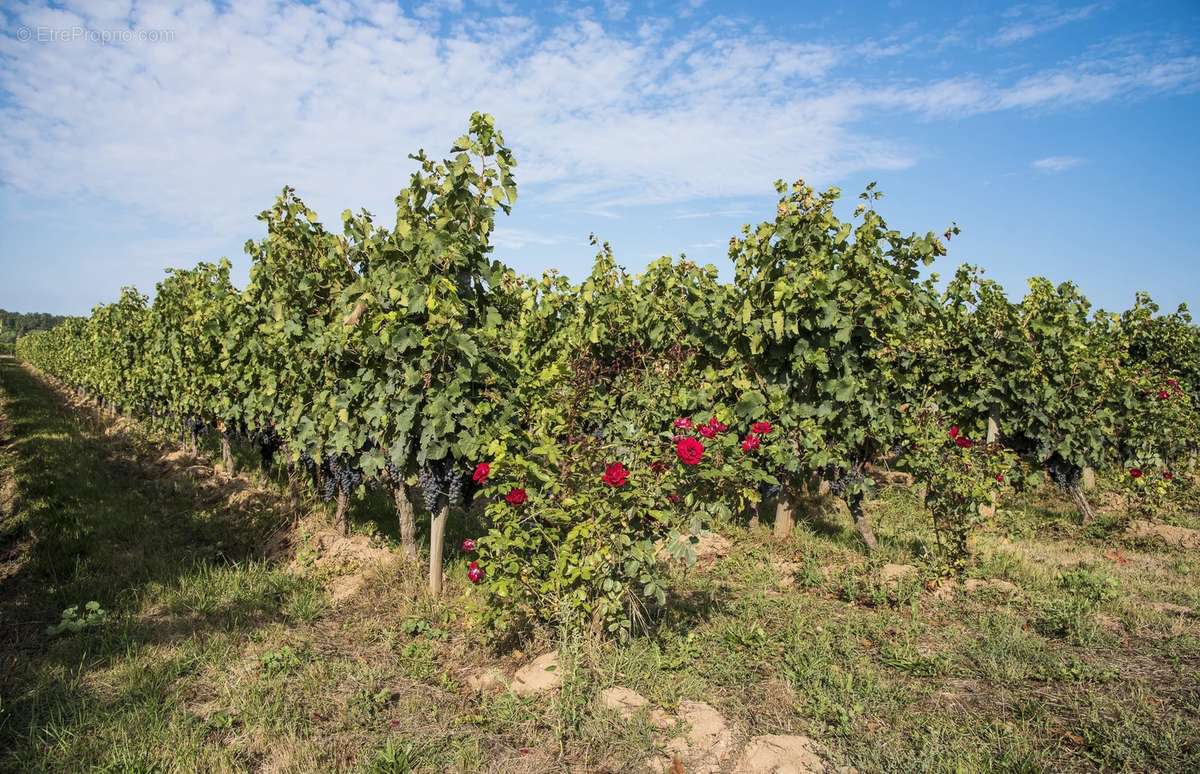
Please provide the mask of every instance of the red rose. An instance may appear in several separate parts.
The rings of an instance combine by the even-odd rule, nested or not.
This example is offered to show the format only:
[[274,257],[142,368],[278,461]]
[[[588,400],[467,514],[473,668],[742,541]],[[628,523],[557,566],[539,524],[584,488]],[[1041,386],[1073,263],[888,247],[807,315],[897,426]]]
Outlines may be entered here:
[[526,502],[527,498],[527,492],[522,488],[512,488],[507,494],[505,498],[509,505],[514,506],[518,506]]
[[970,448],[974,445],[972,441],[967,437],[963,435],[958,435],[955,439],[956,445],[962,448]]
[[949,435],[951,439],[957,439],[959,435],[959,429],[956,425],[952,425],[949,430]]
[[474,584],[480,583],[484,576],[483,572],[479,567],[475,566],[469,568],[467,574],[468,579]]
[[487,462],[477,464],[472,476],[473,481],[477,484],[483,484],[490,475],[490,466]]
[[676,445],[676,451],[679,458],[685,465],[695,465],[699,463],[703,455],[705,449],[702,443],[694,437],[689,437],[680,440]]
[[697,429],[700,435],[710,439],[715,437],[718,431],[712,424],[706,424],[698,427]]
[[1169,481],[1173,480],[1173,473],[1170,471],[1164,471],[1162,475],[1163,479]]
[[759,448],[761,442],[759,436],[752,434],[748,434],[743,440],[741,446],[743,452],[749,452]]
[[473,569],[478,568],[478,561],[473,561],[468,564],[468,569]]
[[469,538],[464,540],[461,547],[463,551],[469,553],[475,551],[476,547],[476,542],[472,539]]
[[1002,474],[998,474],[995,476],[995,480],[999,483],[1003,483],[1005,480],[1005,476]]
[[763,435],[768,434],[772,431],[773,427],[770,422],[764,421],[752,423],[751,432],[757,435]]
[[691,429],[693,425],[691,418],[681,417],[674,420],[674,427],[677,429]]
[[1130,476],[1135,479],[1142,477],[1143,471],[1139,468],[1131,468],[1129,471]]
[[1169,393],[1163,389],[1158,392],[1158,397],[1161,401],[1169,398]]
[[625,485],[628,478],[629,472],[622,463],[617,462],[608,465],[602,479],[605,484],[614,488],[619,488]]
[[723,432],[728,429],[728,425],[720,421],[714,416],[709,420],[708,425],[709,426],[718,433]]

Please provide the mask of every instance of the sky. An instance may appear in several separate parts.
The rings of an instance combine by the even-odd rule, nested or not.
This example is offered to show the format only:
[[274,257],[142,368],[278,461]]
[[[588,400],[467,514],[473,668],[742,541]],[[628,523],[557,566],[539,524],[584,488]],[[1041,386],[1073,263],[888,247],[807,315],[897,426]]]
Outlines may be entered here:
[[1076,282],[1097,307],[1119,311],[1145,289],[1166,309],[1200,302],[1200,198],[1200,5],[1193,1],[1054,3],[923,2],[835,3],[682,0],[522,3],[509,0],[238,2],[5,2],[0,10],[0,309],[81,314],[132,284],[150,294],[166,269],[229,256],[242,283],[249,272],[242,245],[265,234],[257,217],[288,184],[336,231],[342,210],[368,208],[384,226],[394,222],[394,198],[414,168],[407,155],[421,147],[441,158],[475,109],[491,113],[516,155],[519,200],[493,236],[497,257],[528,275],[555,268],[576,279],[586,276],[595,253],[588,234],[610,242],[621,264],[636,271],[656,257],[681,254],[728,271],[727,244],[743,224],[773,219],[776,179],[842,188],[850,213],[857,193],[874,180],[886,195],[877,207],[894,229],[941,232],[953,221],[963,230],[934,268],[947,277],[960,262],[979,265],[1018,299],[1031,275]]

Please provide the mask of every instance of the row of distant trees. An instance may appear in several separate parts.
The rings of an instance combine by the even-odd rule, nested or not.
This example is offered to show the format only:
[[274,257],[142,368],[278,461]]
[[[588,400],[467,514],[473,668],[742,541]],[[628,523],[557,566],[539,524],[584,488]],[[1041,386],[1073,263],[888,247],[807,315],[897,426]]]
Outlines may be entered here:
[[62,322],[67,317],[45,313],[28,313],[10,312],[0,308],[0,353],[12,353],[16,340],[27,333],[50,329]]

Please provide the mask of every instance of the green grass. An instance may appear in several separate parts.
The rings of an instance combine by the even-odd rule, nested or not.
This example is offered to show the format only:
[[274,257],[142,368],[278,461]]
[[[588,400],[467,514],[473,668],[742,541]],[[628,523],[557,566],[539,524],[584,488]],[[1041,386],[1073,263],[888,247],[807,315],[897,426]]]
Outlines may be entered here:
[[[1183,550],[1124,542],[1114,515],[1103,529],[1080,529],[1066,504],[1048,492],[1022,497],[1002,510],[977,540],[972,577],[1013,581],[1019,590],[933,593],[940,580],[928,521],[909,492],[891,489],[872,507],[882,548],[875,558],[862,555],[845,516],[834,509],[799,525],[790,541],[775,541],[767,528],[717,525],[733,542],[728,554],[675,576],[673,598],[652,629],[626,644],[569,640],[544,633],[517,652],[490,650],[468,623],[471,599],[457,576],[443,600],[425,596],[420,569],[400,563],[365,569],[328,562],[313,537],[328,517],[319,503],[301,501],[297,512],[277,480],[256,472],[231,482],[185,464],[164,464],[166,446],[135,426],[119,432],[89,409],[68,406],[55,391],[9,359],[0,359],[0,765],[4,771],[636,771],[665,741],[644,712],[627,720],[597,705],[597,693],[611,686],[631,687],[668,712],[686,699],[709,702],[729,721],[739,742],[760,734],[805,734],[817,740],[835,761],[868,772],[1200,771],[1200,618],[1154,608],[1153,602],[1200,608],[1199,560]],[[564,687],[550,699],[523,699],[506,692],[478,696],[466,687],[467,669],[495,666],[510,670],[555,645],[564,653]],[[355,506],[355,531],[385,546],[396,536],[385,498],[371,497]],[[106,613],[94,625],[51,636],[65,609],[95,600]],[[354,572],[363,572],[364,592],[337,603],[331,591]],[[913,564],[916,576],[885,584],[877,571],[884,562]],[[474,530],[469,514],[457,515],[456,536]],[[1193,516],[1175,515],[1175,524],[1197,524]]]

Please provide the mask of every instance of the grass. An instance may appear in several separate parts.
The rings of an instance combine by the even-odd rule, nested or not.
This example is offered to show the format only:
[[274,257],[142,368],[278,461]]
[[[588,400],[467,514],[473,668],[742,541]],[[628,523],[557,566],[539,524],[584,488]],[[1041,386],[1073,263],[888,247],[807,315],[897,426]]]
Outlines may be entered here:
[[[718,525],[733,542],[727,553],[675,577],[674,597],[654,629],[623,645],[542,637],[509,651],[492,651],[469,625],[470,595],[453,572],[445,598],[428,599],[419,567],[336,562],[318,538],[327,515],[319,503],[290,501],[276,481],[256,472],[230,480],[191,460],[169,460],[170,447],[126,422],[120,431],[89,408],[75,406],[9,358],[0,363],[0,770],[19,772],[62,771],[636,771],[665,741],[644,712],[626,720],[597,704],[599,691],[627,686],[669,711],[684,700],[706,701],[721,711],[740,742],[760,734],[804,734],[818,741],[833,761],[867,772],[1082,771],[1200,771],[1200,562],[1186,550],[1124,541],[1115,517],[1098,529],[1079,529],[1066,503],[1045,492],[1007,503],[977,541],[972,577],[1012,581],[1018,589],[941,590],[927,518],[906,490],[887,491],[873,507],[882,549],[874,558],[860,553],[847,520],[833,511],[799,525],[790,541],[774,541],[767,528]],[[467,687],[468,670],[496,665],[509,671],[552,646],[563,654],[564,687],[548,699],[525,699],[506,692],[477,695]],[[359,545],[390,546],[396,535],[385,499],[368,497],[352,514]],[[94,601],[105,611],[93,624],[50,635],[65,609]],[[887,583],[878,573],[884,563],[912,564],[916,575]],[[364,590],[340,599],[335,591],[349,579]],[[1194,513],[1171,516],[1179,526],[1200,526]],[[470,515],[457,515],[458,535],[473,529]]]

